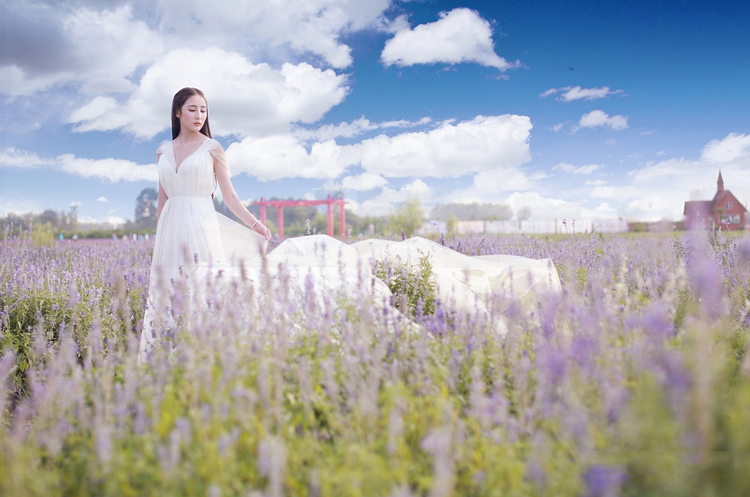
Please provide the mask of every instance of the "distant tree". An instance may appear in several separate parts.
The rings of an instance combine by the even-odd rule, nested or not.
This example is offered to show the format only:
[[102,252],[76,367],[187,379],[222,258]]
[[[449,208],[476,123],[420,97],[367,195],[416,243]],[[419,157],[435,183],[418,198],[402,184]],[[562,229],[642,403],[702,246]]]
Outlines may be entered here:
[[78,227],[77,210],[77,206],[74,202],[70,206],[70,211],[66,214],[61,212],[61,223],[63,228],[67,230],[76,230]]
[[406,237],[413,235],[415,231],[421,227],[424,219],[424,212],[420,201],[416,198],[412,198],[400,206],[396,212],[389,220],[389,224],[392,231],[398,233],[403,230]]
[[518,221],[518,226],[520,230],[522,221],[528,220],[531,216],[531,210],[528,206],[524,206],[516,213],[516,217]]
[[456,215],[452,213],[451,213],[447,221],[447,229],[449,234],[452,235],[456,234],[459,221],[460,221]]
[[524,206],[526,207],[523,207],[517,212],[516,217],[518,221],[523,221],[528,220],[531,216],[532,213],[530,208],[528,206]]
[[70,212],[60,211],[58,212],[52,209],[47,209],[40,214],[36,215],[31,214],[33,222],[38,223],[47,224],[52,228],[60,230],[75,230],[77,227],[77,205],[70,205]]
[[59,214],[55,211],[51,209],[47,209],[40,214],[38,218],[38,222],[43,223],[47,223],[53,228],[59,227],[60,223],[60,218]]
[[141,191],[136,200],[135,219],[134,219],[136,227],[143,229],[155,229],[157,224],[157,213],[158,191],[152,187],[147,187]]

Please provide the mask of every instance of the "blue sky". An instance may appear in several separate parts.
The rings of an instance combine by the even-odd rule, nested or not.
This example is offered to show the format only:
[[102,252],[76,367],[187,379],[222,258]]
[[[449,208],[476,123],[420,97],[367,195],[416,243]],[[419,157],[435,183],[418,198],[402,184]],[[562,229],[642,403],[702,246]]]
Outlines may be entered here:
[[271,196],[305,198],[341,190],[359,214],[383,215],[415,195],[428,207],[437,203],[478,201],[510,204],[514,211],[531,206],[533,219],[580,218],[681,219],[684,200],[712,198],[719,169],[727,186],[745,205],[750,197],[750,8],[747,2],[537,2],[344,0],[227,1],[221,9],[201,0],[128,1],[86,0],[62,2],[9,0],[0,7],[3,29],[0,75],[3,144],[0,148],[0,213],[66,209],[74,203],[83,221],[132,219],[137,195],[144,187],[156,185],[155,150],[168,137],[171,96],[183,86],[197,86],[207,94],[212,131],[227,151],[236,191],[245,200]]

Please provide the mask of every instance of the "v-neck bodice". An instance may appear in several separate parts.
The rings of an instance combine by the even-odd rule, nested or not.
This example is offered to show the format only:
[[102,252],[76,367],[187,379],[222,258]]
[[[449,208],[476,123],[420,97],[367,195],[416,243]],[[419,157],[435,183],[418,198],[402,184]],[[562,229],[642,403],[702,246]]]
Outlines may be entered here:
[[174,142],[170,142],[170,147],[172,154],[172,161],[174,168],[175,172],[178,172],[180,167],[184,161],[194,154],[199,153],[210,139],[206,139],[197,146],[195,150],[187,155],[178,163],[176,159],[176,153],[174,149]]
[[193,197],[210,197],[215,187],[214,178],[213,158],[210,151],[215,141],[207,138],[197,149],[182,160],[178,168],[175,162],[175,156],[172,142],[165,143],[157,168],[160,183],[169,198],[178,195]]

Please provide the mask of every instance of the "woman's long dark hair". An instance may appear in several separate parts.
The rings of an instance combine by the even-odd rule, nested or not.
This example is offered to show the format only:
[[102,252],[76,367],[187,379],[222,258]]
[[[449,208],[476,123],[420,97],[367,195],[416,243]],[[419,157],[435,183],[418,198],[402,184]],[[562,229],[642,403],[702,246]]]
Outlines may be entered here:
[[[179,135],[181,128],[179,119],[176,114],[190,97],[194,95],[199,95],[205,100],[205,96],[202,91],[196,88],[186,87],[180,90],[174,95],[171,114],[172,132],[172,138],[173,140]],[[206,119],[203,126],[200,130],[200,132],[210,138],[212,138],[209,125],[208,112],[207,108],[206,115]]]

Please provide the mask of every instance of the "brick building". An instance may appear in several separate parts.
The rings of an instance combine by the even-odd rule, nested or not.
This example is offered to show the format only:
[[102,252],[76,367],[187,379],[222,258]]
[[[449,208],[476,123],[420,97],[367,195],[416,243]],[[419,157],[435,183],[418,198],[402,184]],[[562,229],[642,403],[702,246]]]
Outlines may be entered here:
[[717,191],[713,199],[709,201],[688,201],[684,203],[685,228],[692,229],[710,226],[712,222],[723,230],[744,230],[746,209],[729,190],[725,190],[721,172],[719,172],[717,183]]

